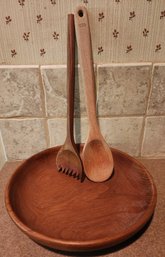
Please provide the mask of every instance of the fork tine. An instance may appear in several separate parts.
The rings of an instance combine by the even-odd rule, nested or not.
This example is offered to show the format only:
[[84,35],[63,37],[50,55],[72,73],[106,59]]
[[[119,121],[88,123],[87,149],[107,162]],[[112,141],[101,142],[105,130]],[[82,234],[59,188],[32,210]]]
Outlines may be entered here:
[[63,166],[59,165],[58,167],[58,171],[62,173],[71,177],[72,177],[77,180],[81,180],[82,178],[82,176],[78,173],[80,172],[75,171]]
[[75,177],[76,179],[76,172],[74,173],[74,171],[72,175],[74,179]]
[[71,170],[69,174],[69,176],[72,176],[73,172],[73,170]]
[[67,169],[65,174],[68,175],[69,173],[69,169]]

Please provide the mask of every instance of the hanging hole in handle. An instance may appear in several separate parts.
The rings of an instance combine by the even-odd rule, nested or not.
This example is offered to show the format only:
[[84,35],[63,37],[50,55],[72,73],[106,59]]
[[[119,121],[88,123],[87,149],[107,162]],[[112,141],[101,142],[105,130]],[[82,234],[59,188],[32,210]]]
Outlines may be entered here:
[[83,10],[79,10],[78,13],[79,17],[83,17],[84,13],[83,15]]

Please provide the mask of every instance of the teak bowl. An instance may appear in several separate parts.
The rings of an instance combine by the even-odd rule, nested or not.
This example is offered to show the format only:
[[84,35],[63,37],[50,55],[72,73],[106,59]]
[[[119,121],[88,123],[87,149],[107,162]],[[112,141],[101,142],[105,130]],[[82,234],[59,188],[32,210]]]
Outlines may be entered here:
[[64,174],[57,172],[56,167],[56,156],[60,146],[58,146],[41,152],[33,156],[20,165],[12,176],[6,188],[5,197],[6,207],[9,214],[12,219],[19,228],[33,240],[43,245],[62,250],[73,251],[87,251],[105,248],[117,244],[130,237],[137,232],[143,227],[153,214],[156,203],[156,189],[152,178],[144,166],[139,162],[130,156],[116,149],[111,149],[114,157],[114,173],[110,179],[102,183],[95,183],[90,181],[86,178],[82,183]]

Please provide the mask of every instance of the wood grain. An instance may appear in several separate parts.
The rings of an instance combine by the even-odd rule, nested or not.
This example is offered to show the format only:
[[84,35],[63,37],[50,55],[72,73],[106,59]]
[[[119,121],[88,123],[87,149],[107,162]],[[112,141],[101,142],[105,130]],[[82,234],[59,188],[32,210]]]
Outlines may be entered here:
[[73,128],[74,124],[73,125],[74,119],[74,99],[75,77],[75,34],[74,19],[74,15],[72,14],[68,14],[68,28],[67,49],[67,133],[65,141],[58,154],[56,158],[56,165],[59,171],[71,176],[71,174],[75,178],[82,179],[82,175],[83,171],[81,160],[77,153],[77,151],[74,138]]
[[89,127],[88,134],[83,150],[82,154],[82,158],[84,169],[85,174],[91,181],[98,182],[102,182],[108,179],[112,175],[113,169],[113,157],[109,147],[105,141],[101,133],[98,122],[97,118],[96,109],[96,91],[95,78],[93,64],[92,50],[90,29],[87,9],[83,6],[78,6],[75,11],[75,20],[76,34],[80,64],[85,91],[86,108],[87,112]]
[[54,147],[41,152],[33,156],[22,164],[13,174],[6,188],[5,200],[8,213],[12,219],[22,231],[34,240],[44,245],[63,250],[76,251],[82,251],[98,249],[109,247],[126,239],[142,228],[152,215],[156,204],[156,189],[152,178],[144,166],[133,158],[122,152],[112,148],[115,166],[115,170],[113,175],[110,180],[102,183],[94,183],[87,179],[87,178],[81,183],[67,176],[62,176],[56,169],[56,157],[59,147]]

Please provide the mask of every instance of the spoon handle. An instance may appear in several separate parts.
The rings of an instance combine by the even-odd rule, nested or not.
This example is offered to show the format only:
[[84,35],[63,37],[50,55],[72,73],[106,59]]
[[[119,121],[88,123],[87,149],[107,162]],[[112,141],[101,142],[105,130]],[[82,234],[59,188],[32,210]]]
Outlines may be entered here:
[[75,14],[75,20],[76,34],[78,47],[80,63],[81,69],[82,71],[82,75],[85,86],[85,91],[86,103],[87,113],[89,121],[89,131],[96,133],[98,130],[98,124],[96,116],[96,105],[95,84],[95,80],[93,64],[92,51],[91,39],[88,18],[87,10],[84,6],[80,6],[76,9]]
[[67,38],[68,36],[67,45],[67,136],[66,141],[70,142],[71,140],[72,144],[74,142],[73,133],[73,129],[74,109],[74,94],[75,74],[75,38],[74,19],[74,15],[72,14],[68,14],[68,33]]

